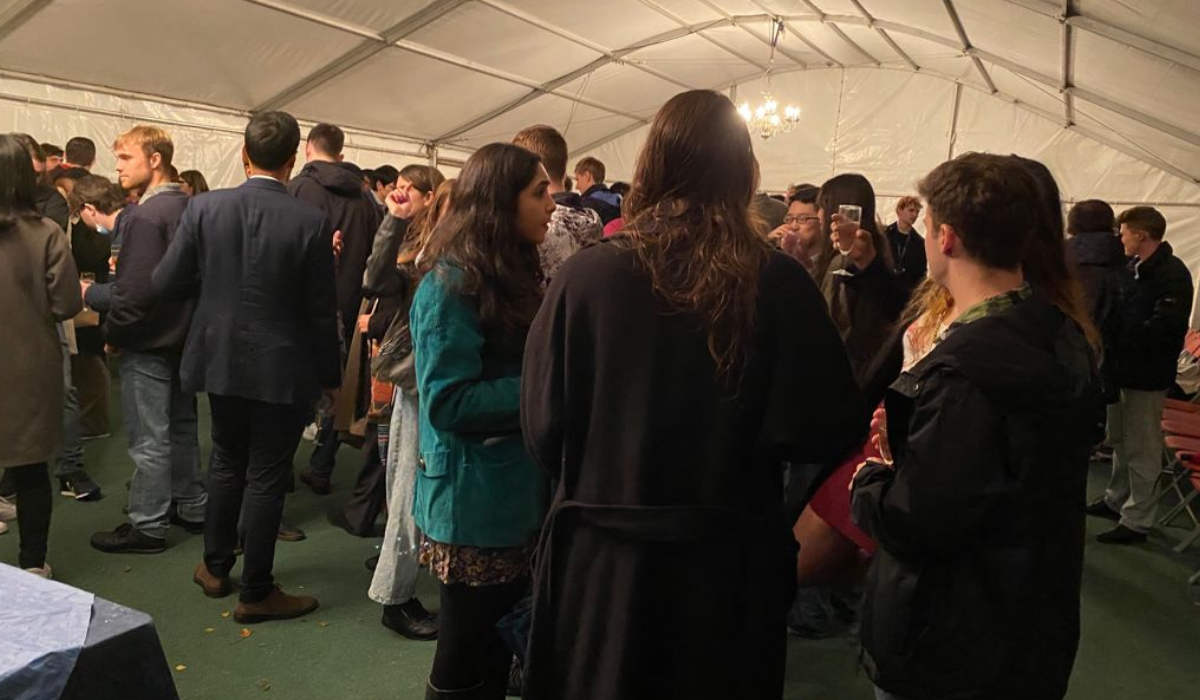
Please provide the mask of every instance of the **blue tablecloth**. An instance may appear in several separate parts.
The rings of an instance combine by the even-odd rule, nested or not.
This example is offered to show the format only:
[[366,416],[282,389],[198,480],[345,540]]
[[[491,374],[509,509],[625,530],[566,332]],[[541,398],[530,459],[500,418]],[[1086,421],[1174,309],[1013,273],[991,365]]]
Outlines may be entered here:
[[59,700],[69,680],[87,637],[94,599],[92,594],[55,582],[46,580],[9,566],[0,565],[0,698],[7,700]]
[[59,583],[47,581],[0,564],[0,700],[179,700],[174,682],[151,618],[147,615]]

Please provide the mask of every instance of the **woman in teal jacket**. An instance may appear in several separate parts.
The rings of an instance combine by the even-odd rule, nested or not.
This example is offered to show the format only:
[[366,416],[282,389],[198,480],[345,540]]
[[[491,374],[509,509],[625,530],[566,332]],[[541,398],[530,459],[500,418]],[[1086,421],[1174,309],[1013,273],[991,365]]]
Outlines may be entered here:
[[410,317],[419,395],[420,463],[413,509],[416,522],[426,536],[421,557],[438,579],[441,604],[438,644],[426,698],[503,699],[511,657],[494,626],[527,591],[530,575],[529,561],[548,499],[546,478],[527,456],[520,430],[520,377],[525,336],[541,301],[542,276],[536,246],[544,240],[555,206],[548,191],[549,179],[537,156],[511,144],[491,144],[474,153],[462,169],[447,218],[439,223],[423,256],[429,267],[414,297]]

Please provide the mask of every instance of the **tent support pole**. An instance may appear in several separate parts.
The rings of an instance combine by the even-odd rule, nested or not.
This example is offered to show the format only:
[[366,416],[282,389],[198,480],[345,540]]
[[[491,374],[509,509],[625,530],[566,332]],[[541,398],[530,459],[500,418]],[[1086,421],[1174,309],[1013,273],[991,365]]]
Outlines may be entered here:
[[955,156],[955,152],[958,133],[958,127],[961,104],[963,85],[956,82],[952,114],[951,127],[949,136],[948,155],[947,159],[952,160]]

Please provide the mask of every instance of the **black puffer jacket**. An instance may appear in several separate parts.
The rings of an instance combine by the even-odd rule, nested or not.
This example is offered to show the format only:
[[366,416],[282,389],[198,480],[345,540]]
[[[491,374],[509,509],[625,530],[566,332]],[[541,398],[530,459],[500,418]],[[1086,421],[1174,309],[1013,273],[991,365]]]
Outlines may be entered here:
[[306,164],[299,174],[288,183],[288,192],[297,198],[315,205],[324,212],[333,230],[342,232],[343,248],[338,264],[336,278],[337,301],[343,324],[343,332],[348,339],[353,331],[362,298],[362,281],[367,259],[371,252],[373,239],[380,223],[380,213],[371,194],[362,189],[362,171],[353,164],[315,161]]
[[1113,346],[1109,360],[1113,379],[1118,387],[1144,391],[1160,391],[1169,389],[1175,381],[1178,358],[1188,328],[1194,293],[1191,271],[1174,255],[1170,244],[1164,242],[1155,253],[1136,267],[1133,288],[1121,311],[1121,331]]
[[946,340],[890,388],[886,402],[895,469],[869,464],[856,476],[852,500],[853,519],[879,543],[869,576],[861,631],[865,665],[875,684],[896,695],[927,700],[1056,700],[1064,696],[1078,644],[1085,501],[1091,427],[1088,409],[1097,398],[1090,350],[1080,330],[1055,307],[1034,296],[1006,311],[951,330]]

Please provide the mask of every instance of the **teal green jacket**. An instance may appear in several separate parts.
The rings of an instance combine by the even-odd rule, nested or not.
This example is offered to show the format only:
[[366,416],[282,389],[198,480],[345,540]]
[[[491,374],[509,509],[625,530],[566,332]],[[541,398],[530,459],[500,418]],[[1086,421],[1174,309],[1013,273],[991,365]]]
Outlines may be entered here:
[[527,455],[520,431],[520,356],[501,357],[493,346],[486,343],[475,304],[456,290],[461,272],[446,264],[439,264],[420,282],[409,313],[419,397],[419,438],[421,452],[413,510],[416,523],[427,536],[436,542],[483,547],[509,547],[530,544],[540,529],[548,498],[547,479]]

